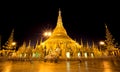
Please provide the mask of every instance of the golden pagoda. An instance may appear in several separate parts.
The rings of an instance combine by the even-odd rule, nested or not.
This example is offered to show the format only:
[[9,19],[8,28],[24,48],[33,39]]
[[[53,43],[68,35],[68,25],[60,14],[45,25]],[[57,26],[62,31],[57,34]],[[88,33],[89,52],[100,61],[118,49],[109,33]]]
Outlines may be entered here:
[[45,55],[53,54],[58,56],[62,58],[73,58],[77,56],[77,53],[80,48],[80,46],[77,42],[73,40],[68,36],[66,31],[64,27],[62,21],[61,12],[59,9],[59,13],[56,27],[55,28],[53,31],[52,35],[45,41],[41,44],[43,48],[44,48],[46,52],[45,51],[46,54]]

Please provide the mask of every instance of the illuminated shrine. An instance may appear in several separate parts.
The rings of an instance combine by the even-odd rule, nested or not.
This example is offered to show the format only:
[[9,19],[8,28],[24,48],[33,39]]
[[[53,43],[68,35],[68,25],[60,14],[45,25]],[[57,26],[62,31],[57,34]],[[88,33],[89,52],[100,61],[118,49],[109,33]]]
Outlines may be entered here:
[[45,49],[46,53],[45,55],[54,55],[58,56],[62,58],[73,58],[77,56],[78,54],[77,55],[78,52],[76,51],[80,50],[81,46],[75,41],[73,40],[68,36],[66,31],[64,27],[62,21],[61,12],[59,9],[59,13],[56,27],[55,28],[53,31],[52,35],[45,41],[40,45]]

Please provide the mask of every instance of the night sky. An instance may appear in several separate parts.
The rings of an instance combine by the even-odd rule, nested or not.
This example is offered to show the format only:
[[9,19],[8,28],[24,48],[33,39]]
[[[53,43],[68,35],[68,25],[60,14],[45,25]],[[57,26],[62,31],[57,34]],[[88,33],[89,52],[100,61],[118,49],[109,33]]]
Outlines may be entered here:
[[117,3],[111,2],[69,2],[71,1],[67,2],[61,1],[60,2],[54,1],[50,0],[52,1],[46,1],[44,2],[42,1],[36,4],[37,3],[23,3],[25,2],[18,3],[20,2],[14,3],[2,3],[4,4],[0,6],[0,29],[0,33],[2,37],[2,43],[6,42],[9,37],[11,32],[13,28],[15,29],[14,38],[18,43],[25,41],[31,40],[34,42],[38,39],[40,39],[44,30],[49,29],[54,29],[56,25],[58,13],[58,9],[60,8],[62,12],[63,24],[68,34],[71,38],[75,40],[80,41],[81,37],[84,40],[93,41],[91,40],[97,41],[106,39],[105,38],[105,25],[106,23],[111,33],[115,39],[119,42],[120,40],[120,30],[119,26],[120,22],[120,15],[119,6]]

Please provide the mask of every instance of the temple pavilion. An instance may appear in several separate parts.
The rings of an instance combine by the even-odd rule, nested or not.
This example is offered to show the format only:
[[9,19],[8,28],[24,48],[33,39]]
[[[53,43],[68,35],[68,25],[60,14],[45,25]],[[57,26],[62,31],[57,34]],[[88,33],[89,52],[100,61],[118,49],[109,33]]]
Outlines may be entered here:
[[45,52],[46,50],[45,55],[56,55],[62,58],[73,58],[78,56],[78,51],[80,50],[81,46],[75,41],[69,37],[63,25],[61,14],[61,12],[59,9],[59,13],[56,27],[55,27],[51,36],[40,45],[44,48]]

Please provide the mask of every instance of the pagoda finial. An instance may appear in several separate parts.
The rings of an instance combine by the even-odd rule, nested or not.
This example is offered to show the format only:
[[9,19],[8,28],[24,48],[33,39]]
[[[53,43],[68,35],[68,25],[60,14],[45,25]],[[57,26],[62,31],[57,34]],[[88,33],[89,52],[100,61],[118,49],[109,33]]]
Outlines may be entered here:
[[59,7],[59,16],[61,16],[61,11]]
[[107,28],[107,25],[105,23],[105,28]]
[[57,26],[63,26],[62,22],[61,11],[59,7],[59,13],[58,17]]

